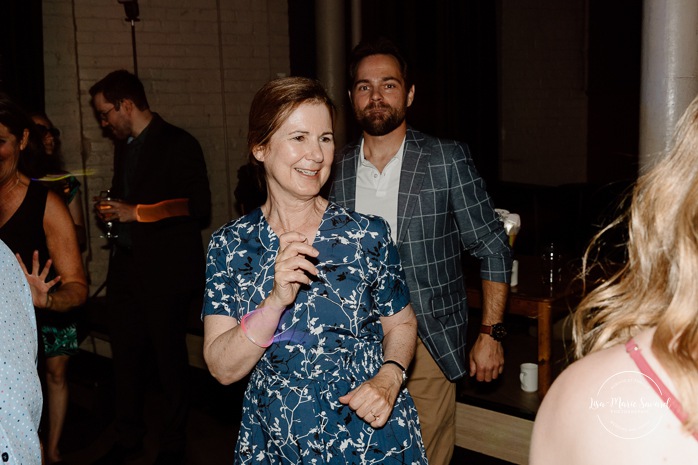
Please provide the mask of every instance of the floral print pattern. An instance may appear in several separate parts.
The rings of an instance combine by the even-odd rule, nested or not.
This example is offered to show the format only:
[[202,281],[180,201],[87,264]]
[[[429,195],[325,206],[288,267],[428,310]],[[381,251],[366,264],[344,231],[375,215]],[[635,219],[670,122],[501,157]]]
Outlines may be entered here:
[[[362,464],[426,464],[416,409],[407,391],[403,389],[399,395],[390,419],[384,427],[375,430],[337,399],[376,374],[383,361],[382,343],[383,333],[379,318],[399,312],[409,303],[409,295],[396,247],[390,238],[388,226],[381,218],[358,214],[330,202],[312,244],[319,252],[316,265],[320,273],[310,286],[302,286],[294,304],[283,314],[272,343],[252,372],[244,399],[242,424],[236,446],[235,464],[310,464],[333,463]],[[226,315],[238,319],[257,308],[272,287],[278,239],[259,208],[251,213],[222,227],[212,235],[207,256],[206,290],[203,315]]]

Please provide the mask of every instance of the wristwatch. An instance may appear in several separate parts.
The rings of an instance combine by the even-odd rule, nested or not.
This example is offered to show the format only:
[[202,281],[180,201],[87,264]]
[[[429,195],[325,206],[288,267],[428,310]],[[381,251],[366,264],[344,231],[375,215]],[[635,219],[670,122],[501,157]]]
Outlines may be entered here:
[[480,329],[480,333],[487,334],[500,343],[507,335],[507,331],[505,327],[502,323],[497,323],[493,325],[481,325]]
[[391,364],[395,365],[402,370],[402,386],[404,386],[407,381],[407,375],[405,367],[403,367],[403,365],[396,361],[392,360],[385,360],[382,365]]

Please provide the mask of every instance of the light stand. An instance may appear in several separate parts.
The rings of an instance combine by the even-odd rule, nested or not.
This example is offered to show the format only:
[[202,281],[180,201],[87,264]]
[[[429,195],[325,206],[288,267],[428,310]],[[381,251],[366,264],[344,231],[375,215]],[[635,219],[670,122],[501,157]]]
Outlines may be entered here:
[[118,0],[118,3],[123,4],[126,16],[125,21],[130,21],[131,25],[132,49],[133,58],[134,66],[134,74],[138,76],[137,60],[136,43],[135,26],[135,22],[141,21],[138,19],[139,13],[139,8],[137,0]]

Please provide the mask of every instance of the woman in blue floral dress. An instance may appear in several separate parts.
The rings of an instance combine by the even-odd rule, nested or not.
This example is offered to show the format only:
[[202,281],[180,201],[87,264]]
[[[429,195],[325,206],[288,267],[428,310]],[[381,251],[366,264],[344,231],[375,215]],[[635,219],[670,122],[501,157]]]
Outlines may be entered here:
[[235,464],[427,464],[415,407],[404,385],[405,369],[412,359],[416,341],[416,323],[399,258],[385,222],[381,218],[362,215],[328,202],[318,194],[329,176],[334,152],[332,103],[319,82],[304,78],[283,78],[269,82],[255,95],[250,113],[248,141],[252,163],[264,172],[268,194],[265,204],[237,220],[226,224],[213,234],[207,256],[207,279],[204,308],[204,354],[211,373],[223,384],[235,382],[251,373],[243,405],[243,416],[235,452]]

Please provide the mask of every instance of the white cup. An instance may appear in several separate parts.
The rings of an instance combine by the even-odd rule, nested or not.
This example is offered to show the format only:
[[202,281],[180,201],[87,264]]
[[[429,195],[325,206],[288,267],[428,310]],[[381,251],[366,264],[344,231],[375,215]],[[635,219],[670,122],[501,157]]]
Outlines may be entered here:
[[521,389],[526,392],[534,392],[538,390],[538,365],[535,363],[524,363],[520,365],[520,375]]
[[511,281],[510,287],[514,287],[518,285],[518,277],[519,261],[517,260],[513,260],[512,266]]

